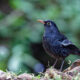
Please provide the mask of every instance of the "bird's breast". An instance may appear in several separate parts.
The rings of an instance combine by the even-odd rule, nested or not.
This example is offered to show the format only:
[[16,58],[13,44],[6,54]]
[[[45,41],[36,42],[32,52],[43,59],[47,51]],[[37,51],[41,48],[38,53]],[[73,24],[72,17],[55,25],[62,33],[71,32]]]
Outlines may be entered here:
[[64,57],[68,56],[67,50],[60,45],[60,42],[59,44],[56,38],[54,39],[50,37],[43,37],[43,46],[45,50],[51,57],[56,57],[54,58],[58,57],[56,58],[62,58],[64,55]]
[[55,57],[56,55],[55,56],[55,51],[53,50],[54,51],[51,50],[52,48],[51,44],[53,44],[53,40],[51,38],[47,37],[43,37],[43,41],[41,42],[43,42],[43,46],[47,54],[48,53],[51,57]]

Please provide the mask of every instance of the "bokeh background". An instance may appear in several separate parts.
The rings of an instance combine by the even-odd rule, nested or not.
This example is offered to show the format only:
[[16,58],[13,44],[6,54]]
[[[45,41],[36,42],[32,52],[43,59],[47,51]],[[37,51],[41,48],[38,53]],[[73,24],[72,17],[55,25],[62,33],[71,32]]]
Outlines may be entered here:
[[[39,19],[45,20],[50,19],[56,22],[57,25],[61,32],[65,34],[74,44],[80,48],[80,0],[0,0],[0,69],[5,71],[7,70],[12,71],[17,73],[17,74],[25,72],[34,73],[42,72],[46,70],[45,69],[49,67],[53,64],[55,60],[48,56],[45,52],[42,46],[42,37],[44,29],[43,25],[37,22],[36,20]],[[67,57],[64,65],[64,69],[70,65],[73,61],[79,58],[80,58],[79,56],[69,55],[71,56]],[[60,60],[56,66],[56,68],[60,69],[59,68],[61,64],[61,62]]]

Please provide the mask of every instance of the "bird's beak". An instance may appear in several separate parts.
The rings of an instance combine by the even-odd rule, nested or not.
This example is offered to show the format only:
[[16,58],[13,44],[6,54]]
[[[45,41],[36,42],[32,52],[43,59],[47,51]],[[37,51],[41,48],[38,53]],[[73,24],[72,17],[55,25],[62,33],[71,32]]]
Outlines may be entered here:
[[39,22],[43,24],[44,24],[46,23],[42,20],[36,20]]

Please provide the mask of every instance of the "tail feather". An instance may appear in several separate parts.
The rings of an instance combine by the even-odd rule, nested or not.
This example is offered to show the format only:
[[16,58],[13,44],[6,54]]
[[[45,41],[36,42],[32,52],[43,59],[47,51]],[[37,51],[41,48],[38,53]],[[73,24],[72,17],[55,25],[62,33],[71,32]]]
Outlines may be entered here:
[[71,54],[78,55],[80,56],[80,50],[79,49],[72,52],[74,53]]
[[74,45],[71,45],[67,47],[70,49],[70,50],[72,54],[76,55],[80,55],[80,49],[78,48]]
[[74,54],[79,55],[80,55],[80,50],[79,50]]

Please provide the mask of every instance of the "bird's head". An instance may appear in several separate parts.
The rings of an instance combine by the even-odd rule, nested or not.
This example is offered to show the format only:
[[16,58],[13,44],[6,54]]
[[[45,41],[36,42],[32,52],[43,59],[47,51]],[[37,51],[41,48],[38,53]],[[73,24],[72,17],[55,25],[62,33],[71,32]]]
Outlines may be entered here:
[[59,32],[59,31],[56,25],[53,21],[49,20],[43,21],[44,20],[39,20],[37,21],[43,24],[44,24],[45,30],[48,32],[54,32],[52,33],[57,32],[55,33]]
[[44,24],[45,27],[52,27],[52,26],[56,27],[56,25],[53,21],[49,20],[43,21],[44,20],[39,20],[37,21],[43,24]]

